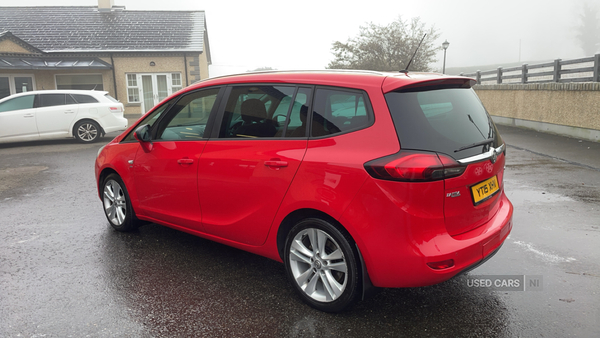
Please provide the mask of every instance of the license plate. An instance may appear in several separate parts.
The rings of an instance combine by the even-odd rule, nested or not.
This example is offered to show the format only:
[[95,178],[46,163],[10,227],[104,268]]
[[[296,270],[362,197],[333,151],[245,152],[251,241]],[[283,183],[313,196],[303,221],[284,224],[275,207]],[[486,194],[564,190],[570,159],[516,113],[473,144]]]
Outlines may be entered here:
[[492,196],[499,190],[499,186],[498,181],[496,176],[493,177],[475,185],[471,187],[473,199],[474,204],[476,205],[481,202]]

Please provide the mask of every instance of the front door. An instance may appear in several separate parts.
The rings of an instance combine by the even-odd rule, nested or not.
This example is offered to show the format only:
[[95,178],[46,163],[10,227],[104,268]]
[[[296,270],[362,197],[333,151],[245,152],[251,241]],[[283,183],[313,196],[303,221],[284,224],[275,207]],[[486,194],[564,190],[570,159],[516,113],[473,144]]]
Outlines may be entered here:
[[36,113],[37,109],[33,108],[34,104],[35,95],[32,94],[13,98],[0,104],[0,141],[18,141],[33,140],[39,138],[39,136],[36,124]]
[[168,74],[141,74],[142,92],[143,96],[142,105],[143,112],[147,112],[153,107],[164,99],[169,96],[169,89]]
[[140,208],[142,213],[158,220],[196,230],[201,230],[202,213],[198,196],[197,183],[198,166],[200,157],[207,141],[204,137],[204,131],[218,94],[219,88],[198,91],[183,96],[152,126],[152,148],[149,152],[139,148],[134,161],[135,183]]

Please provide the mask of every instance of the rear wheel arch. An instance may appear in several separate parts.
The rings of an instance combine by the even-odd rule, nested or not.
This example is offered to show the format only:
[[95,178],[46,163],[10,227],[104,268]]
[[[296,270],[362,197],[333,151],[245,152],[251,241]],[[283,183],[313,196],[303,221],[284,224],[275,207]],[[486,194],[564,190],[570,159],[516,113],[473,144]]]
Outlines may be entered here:
[[299,222],[304,219],[309,218],[317,218],[322,219],[336,225],[339,228],[347,233],[347,231],[339,222],[329,215],[321,211],[314,209],[300,209],[294,211],[285,217],[281,223],[278,229],[277,238],[277,247],[279,255],[282,260],[284,259],[284,254],[285,244],[288,234],[293,227]]
[[97,121],[91,118],[83,118],[74,122],[74,123],[71,129],[71,135],[76,138],[77,131],[77,127],[82,123],[91,123],[97,125],[99,129],[99,133],[100,133],[99,137],[101,137],[106,134],[100,122]]

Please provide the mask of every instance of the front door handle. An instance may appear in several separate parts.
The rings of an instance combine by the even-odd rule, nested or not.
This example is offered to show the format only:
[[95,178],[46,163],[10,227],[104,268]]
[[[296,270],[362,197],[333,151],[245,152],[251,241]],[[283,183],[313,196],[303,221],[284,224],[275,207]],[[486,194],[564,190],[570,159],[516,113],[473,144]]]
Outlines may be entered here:
[[186,165],[193,164],[194,160],[192,159],[186,158],[181,159],[177,160],[177,163],[181,165]]
[[34,114],[27,114],[22,116],[25,118],[33,118],[34,116]]
[[282,167],[286,167],[288,166],[288,162],[287,161],[275,160],[269,160],[264,162],[265,166],[272,167],[280,168]]

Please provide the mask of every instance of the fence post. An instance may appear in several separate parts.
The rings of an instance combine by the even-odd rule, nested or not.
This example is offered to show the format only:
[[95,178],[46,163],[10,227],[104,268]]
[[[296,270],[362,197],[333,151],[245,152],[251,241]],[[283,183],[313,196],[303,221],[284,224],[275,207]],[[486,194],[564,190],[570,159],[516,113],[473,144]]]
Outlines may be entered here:
[[560,82],[561,72],[561,65],[560,63],[561,59],[557,59],[555,60],[554,61],[554,68],[553,73],[554,71],[553,77],[553,81],[556,82]]
[[502,67],[498,67],[497,72],[497,84],[502,84],[502,73],[503,75]]
[[521,82],[522,84],[526,84],[528,79],[528,66],[527,64],[523,64],[522,67]]
[[476,78],[477,84],[481,84],[481,71],[477,70],[476,74]]
[[600,82],[600,54],[596,54],[594,57],[594,62],[593,81],[596,82]]

